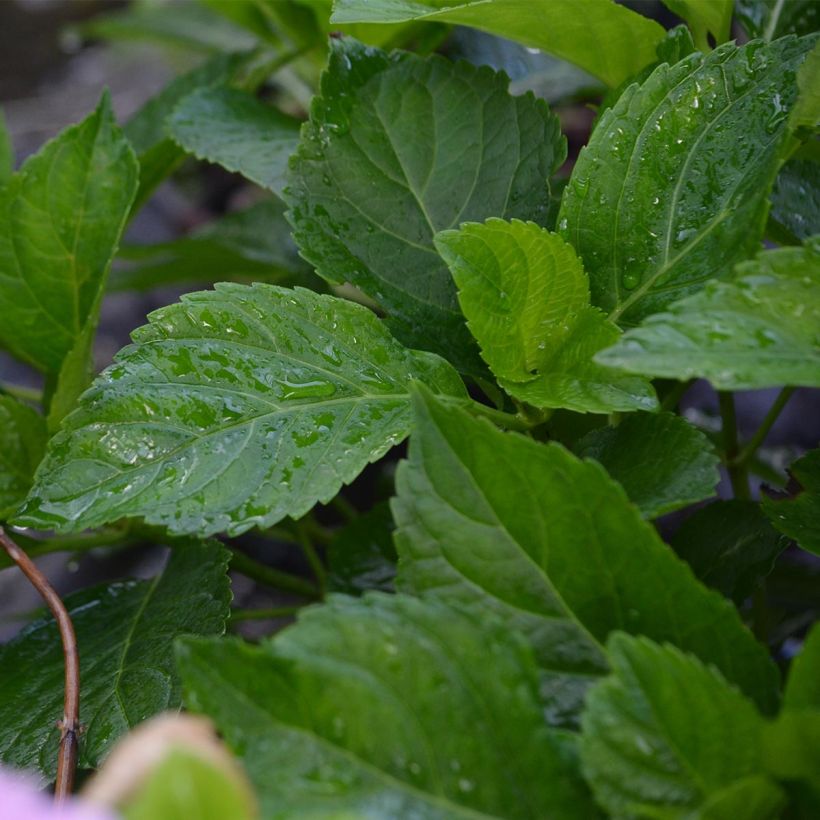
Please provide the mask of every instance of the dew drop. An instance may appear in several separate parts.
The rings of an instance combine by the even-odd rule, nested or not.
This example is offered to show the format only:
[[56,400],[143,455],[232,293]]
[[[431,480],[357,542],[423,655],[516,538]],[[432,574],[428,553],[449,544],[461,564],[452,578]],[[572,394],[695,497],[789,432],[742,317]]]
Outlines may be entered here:
[[631,290],[638,286],[641,280],[640,274],[634,271],[627,271],[622,275],[621,282],[623,287],[628,290]]

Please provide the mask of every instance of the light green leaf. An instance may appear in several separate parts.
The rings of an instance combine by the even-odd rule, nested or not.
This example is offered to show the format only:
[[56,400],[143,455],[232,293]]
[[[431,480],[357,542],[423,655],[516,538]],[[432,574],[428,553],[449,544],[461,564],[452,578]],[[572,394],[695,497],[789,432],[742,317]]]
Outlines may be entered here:
[[[729,37],[734,5],[734,0],[663,0],[664,3],[674,14],[686,21],[699,50],[706,52],[714,45],[718,45],[726,41]],[[710,33],[713,39],[711,44],[709,40]]]
[[0,108],[0,187],[6,184],[10,179],[14,169],[15,157],[11,136],[8,130],[2,108]]
[[816,795],[820,798],[820,708],[811,709],[785,709],[775,721],[766,725],[760,746],[765,767],[774,777],[786,781],[804,780],[811,784]]
[[820,387],[820,239],[813,239],[803,246],[764,251],[753,260],[738,265],[732,282],[709,282],[704,290],[671,305],[667,312],[651,315],[638,327],[630,330],[612,347],[598,354],[595,359],[606,365],[647,376],[679,379],[706,378],[719,390],[743,390],[786,385]]
[[736,0],[737,18],[750,38],[761,37],[770,40],[790,34],[802,35],[816,32],[820,27],[820,14],[815,0]]
[[25,498],[31,486],[35,470],[44,456],[47,438],[46,422],[39,413],[11,396],[0,394],[0,520],[4,520]]
[[175,533],[240,533],[252,527],[270,525],[286,516],[300,517],[318,502],[327,502],[366,466],[408,435],[410,423],[409,381],[417,379],[440,391],[461,394],[464,388],[451,366],[433,355],[406,350],[397,343],[368,309],[333,297],[259,284],[252,287],[222,283],[213,291],[192,293],[149,317],[151,323],[133,332],[134,344],[121,351],[114,364],[101,375],[56,436],[18,522],[64,532],[93,527],[127,516],[140,516]]
[[300,122],[265,104],[246,92],[236,89],[214,87],[198,89],[181,101],[167,120],[167,128],[173,139],[187,151],[202,159],[219,164],[278,194],[282,192],[288,160],[298,145]]
[[[686,820],[724,820],[741,817],[745,820],[775,820],[780,818],[782,810],[786,807],[787,798],[782,789],[767,776],[756,775],[735,781],[729,786],[719,790],[710,796],[697,811],[685,814]],[[662,809],[660,816],[665,817],[671,816]]]
[[29,159],[0,192],[0,310],[5,318],[0,326],[0,343],[17,356],[49,374],[56,374],[85,326],[98,299],[137,186],[138,167],[133,152],[114,121],[107,93],[94,113],[78,125],[68,128]]
[[[80,721],[86,728],[80,739],[80,767],[97,767],[117,737],[154,713],[181,706],[180,684],[175,672],[172,643],[181,634],[219,635],[224,632],[231,596],[227,574],[228,552],[216,542],[181,544],[172,550],[166,568],[152,580],[128,581],[87,589],[67,597],[65,602],[76,631],[80,657],[81,678]],[[39,770],[46,779],[54,777],[60,733],[55,724],[63,715],[63,653],[56,625],[50,617],[29,625],[19,636],[0,648],[0,760],[8,765]]]
[[761,578],[769,574],[778,556],[787,545],[788,540],[773,528],[756,502],[733,499],[717,501],[698,510],[683,523],[671,538],[670,544],[681,558],[685,559],[700,580],[740,604],[753,592]]
[[655,46],[663,39],[664,31],[657,23],[609,0],[486,0],[479,2],[446,0],[335,0],[331,22],[340,23],[362,22],[391,23],[421,19],[471,26],[548,52],[574,63],[614,88],[655,60]]
[[201,284],[230,280],[263,281],[281,284],[304,281],[311,273],[311,267],[301,259],[290,235],[290,228],[284,217],[284,204],[272,197],[241,211],[232,213],[206,225],[178,240],[150,245],[123,245],[117,257],[118,264],[112,272],[109,286],[111,290],[145,290],[181,282]]
[[790,244],[798,244],[813,235],[820,234],[820,161],[809,159],[795,159],[786,163],[781,169],[777,177],[772,191],[770,221],[776,222],[779,229],[785,232],[784,241]]
[[804,549],[820,556],[820,450],[813,450],[792,464],[789,470],[799,489],[795,497],[781,500],[769,497],[762,498],[763,509],[777,529],[796,541]]
[[630,499],[646,518],[654,518],[713,496],[719,479],[719,460],[707,436],[680,417],[671,413],[654,414],[639,413],[626,416],[614,427],[600,428],[584,436],[573,448],[579,456],[594,459],[603,465],[611,477],[622,485]]
[[581,412],[606,412],[656,408],[654,389],[644,380],[623,376],[593,363],[593,354],[615,342],[621,331],[596,308],[589,306],[589,283],[578,256],[564,240],[532,223],[492,219],[482,224],[466,223],[457,231],[446,231],[435,235],[435,246],[449,267],[459,291],[458,298],[468,326],[480,345],[482,356],[509,395],[540,408],[562,407]]
[[820,624],[816,623],[807,636],[800,652],[791,663],[784,695],[784,709],[820,709]]
[[716,670],[671,645],[661,646],[645,638],[614,634],[607,644],[615,675],[593,686],[587,697],[581,744],[581,756],[584,773],[599,803],[615,818],[649,817],[684,818],[704,807],[710,799],[744,779],[762,774],[758,753],[763,721],[752,704]]
[[235,641],[185,640],[178,645],[179,668],[184,681],[187,707],[210,715],[242,761],[260,796],[263,817],[272,818],[343,816],[443,820],[490,818],[570,819],[594,817],[594,809],[574,769],[569,738],[546,728],[539,705],[535,665],[523,641],[484,618],[479,626],[455,610],[430,601],[372,593],[361,599],[332,596],[326,605],[302,611],[298,623],[258,648]]
[[590,277],[592,301],[624,325],[633,325],[684,296],[701,289],[706,281],[726,276],[736,264],[759,248],[768,209],[767,194],[779,167],[781,146],[788,133],[788,116],[797,95],[795,73],[814,41],[789,38],[771,44],[723,45],[705,57],[695,53],[674,66],[660,65],[642,85],[631,85],[601,119],[575,165],[563,198],[557,226],[578,252]]
[[[799,91],[798,98],[790,118],[790,125],[794,128],[804,128],[815,131],[820,125],[820,42],[817,42],[798,71],[797,79]],[[812,7],[817,18],[818,4],[813,3]],[[820,25],[820,16],[817,23]],[[817,27],[811,30],[816,31]]]
[[549,203],[548,178],[565,157],[566,145],[557,121],[544,104],[530,95],[510,97],[507,76],[463,63],[451,63],[438,56],[423,59],[407,53],[386,54],[349,40],[333,42],[328,70],[323,75],[321,96],[315,98],[298,152],[293,159],[286,195],[295,237],[304,257],[329,281],[354,283],[385,308],[400,341],[443,354],[464,371],[484,370],[458,307],[455,284],[433,245],[434,234],[467,221],[480,221],[492,215],[546,220]]
[[752,638],[731,603],[697,583],[688,567],[674,555],[626,497],[622,489],[595,462],[579,460],[558,444],[542,444],[519,434],[505,433],[459,408],[437,400],[429,392],[421,390],[414,398],[416,421],[407,461],[401,464],[396,477],[397,495],[392,507],[397,529],[400,589],[458,604],[478,614],[494,612],[531,641],[544,676],[548,716],[552,722],[571,722],[587,684],[606,667],[601,645],[615,629],[671,641],[716,666],[768,711],[774,706],[777,675],[765,649]]

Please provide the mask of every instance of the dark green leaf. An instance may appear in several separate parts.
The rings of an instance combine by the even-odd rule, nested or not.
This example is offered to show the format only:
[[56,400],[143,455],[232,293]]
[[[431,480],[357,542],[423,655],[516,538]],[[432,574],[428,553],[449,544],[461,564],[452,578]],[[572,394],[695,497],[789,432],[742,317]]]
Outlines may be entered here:
[[465,606],[478,614],[494,611],[531,640],[544,675],[550,718],[559,722],[571,719],[586,685],[606,667],[600,644],[616,629],[673,642],[719,668],[769,712],[774,706],[777,674],[764,648],[755,642],[729,601],[700,585],[625,496],[623,490],[594,462],[579,460],[558,444],[543,444],[518,434],[502,432],[458,408],[438,401],[426,391],[415,397],[416,421],[408,460],[399,466],[393,512],[397,527],[396,541],[400,558],[399,588]]
[[310,120],[293,161],[286,195],[295,237],[305,258],[330,282],[352,282],[386,308],[400,341],[444,354],[464,370],[481,370],[475,347],[458,308],[455,285],[433,245],[434,234],[465,221],[480,221],[492,215],[546,220],[549,198],[548,177],[564,159],[566,146],[555,117],[533,96],[510,97],[507,77],[466,63],[451,63],[438,56],[422,59],[406,53],[386,54],[349,40],[334,41],[328,69],[322,77],[322,95],[313,101]]
[[611,86],[617,86],[655,59],[654,46],[664,37],[664,31],[657,23],[609,0],[493,0],[479,3],[454,0],[335,0],[332,23],[366,22],[391,23],[421,19],[471,26],[549,52],[578,65]]
[[456,611],[437,603],[371,593],[361,600],[334,596],[327,605],[304,610],[297,625],[284,631],[272,642],[255,648],[235,641],[183,641],[177,651],[188,706],[211,716],[243,762],[259,794],[266,818],[337,816],[455,820],[459,818],[591,818],[594,809],[574,773],[569,739],[545,727],[538,700],[536,668],[524,643],[485,619],[481,628]]
[[[183,544],[172,549],[166,569],[151,580],[122,582],[86,590],[67,597],[65,603],[74,624],[79,647],[81,671],[80,718],[86,729],[80,739],[80,766],[96,768],[118,736],[154,713],[180,707],[180,686],[174,667],[172,642],[180,634],[218,635],[224,632],[231,596],[227,574],[228,554],[217,542]],[[54,776],[59,735],[55,722],[63,716],[63,654],[56,625],[50,617],[29,625],[18,637],[0,648],[0,759],[8,765],[39,770],[47,779]]]
[[39,413],[11,396],[0,394],[0,520],[4,520],[25,498],[31,486],[34,473],[44,455],[47,438],[46,422]]
[[606,412],[656,408],[654,389],[645,380],[622,376],[593,363],[593,354],[618,340],[620,329],[589,303],[589,283],[582,266],[572,247],[559,237],[530,222],[508,221],[493,218],[482,224],[466,223],[458,230],[436,234],[435,246],[449,267],[459,291],[458,298],[468,326],[480,345],[482,356],[509,395],[540,408],[562,407],[581,412]]
[[288,160],[298,145],[300,125],[299,121],[258,100],[249,93],[236,89],[213,87],[199,89],[186,97],[178,104],[167,121],[167,128],[174,140],[188,152],[201,159],[220,164],[228,170],[242,175],[277,194],[281,194],[284,183]]
[[134,332],[134,341],[99,378],[53,440],[26,506],[17,520],[40,528],[67,531],[89,528],[126,516],[137,516],[178,533],[240,533],[255,525],[268,526],[288,515],[299,518],[318,501],[327,502],[365,467],[408,434],[410,421],[409,381],[417,379],[440,391],[463,394],[463,385],[449,365],[433,355],[403,349],[370,311],[353,303],[301,289],[290,290],[259,284],[252,287],[222,283],[213,291],[193,293],[150,316],[150,324]]
[[687,561],[700,580],[740,604],[752,593],[761,578],[769,574],[776,559],[786,546],[787,540],[773,528],[757,503],[734,499],[726,501],[717,501],[697,511],[680,526],[670,543],[680,557]]
[[786,231],[786,240],[792,244],[798,244],[813,235],[820,234],[820,162],[809,159],[795,159],[785,164],[776,178],[771,197],[772,204],[770,217],[782,230]]
[[761,252],[754,260],[737,265],[733,281],[708,283],[704,290],[672,304],[667,312],[650,315],[642,325],[626,332],[618,343],[595,356],[600,363],[647,376],[679,379],[706,378],[720,390],[743,390],[786,385],[820,387],[820,247],[820,238],[815,238],[802,247],[791,247]]
[[[583,770],[599,803],[614,817],[702,817],[695,812],[743,780],[763,774],[758,755],[763,721],[751,703],[713,668],[669,645],[661,646],[645,638],[615,634],[607,644],[615,675],[593,686],[587,697],[581,744]],[[743,811],[743,818],[777,818],[766,800],[762,813]],[[728,818],[732,815],[713,811],[705,816]],[[729,805],[738,806],[736,797]]]
[[571,181],[565,191],[558,226],[579,254],[590,277],[592,301],[624,325],[633,325],[684,296],[701,289],[706,281],[727,275],[734,265],[758,249],[768,210],[767,194],[778,168],[782,143],[788,135],[788,115],[798,93],[794,75],[814,41],[790,38],[770,44],[723,45],[705,57],[696,53],[673,66],[660,65],[643,84],[630,86],[611,109],[605,112],[573,170]]
[[[663,0],[664,4],[679,17],[687,22],[699,50],[708,51],[712,45],[718,45],[729,39],[730,30],[734,5],[734,0]],[[709,34],[714,39],[710,45]]]
[[815,0],[736,0],[736,8],[737,18],[750,38],[761,37],[770,40],[789,34],[807,35],[820,29],[820,14]]
[[84,328],[98,299],[137,186],[138,165],[131,149],[114,120],[107,94],[94,113],[82,122],[65,130],[27,161],[0,192],[0,309],[4,317],[0,327],[0,342],[13,353],[47,373],[56,374]]
[[792,464],[789,470],[798,487],[796,497],[780,500],[774,498],[764,497],[762,501],[763,508],[774,526],[780,531],[796,541],[803,549],[820,555],[820,450],[813,450]]
[[197,230],[188,236],[178,240],[151,245],[126,245],[121,248],[118,257],[119,264],[111,273],[110,290],[144,290],[181,282],[202,284],[229,280],[264,281],[283,283],[304,280],[311,272],[311,267],[301,259],[290,235],[290,228],[284,217],[284,207],[280,200],[270,198],[241,211],[230,214]]
[[358,596],[368,590],[393,591],[397,557],[392,537],[394,526],[388,503],[384,502],[377,505],[371,510],[344,527],[334,539],[328,551],[328,585],[330,590]]
[[719,460],[709,440],[703,433],[680,417],[671,413],[652,414],[640,413],[627,415],[614,427],[600,428],[586,435],[572,448],[581,457],[592,458],[601,463],[610,475],[623,486],[631,501],[636,504],[644,516],[651,519],[714,495],[719,478],[718,468]]
[[806,638],[800,652],[792,662],[788,677],[784,695],[784,709],[820,709],[820,624],[815,624]]

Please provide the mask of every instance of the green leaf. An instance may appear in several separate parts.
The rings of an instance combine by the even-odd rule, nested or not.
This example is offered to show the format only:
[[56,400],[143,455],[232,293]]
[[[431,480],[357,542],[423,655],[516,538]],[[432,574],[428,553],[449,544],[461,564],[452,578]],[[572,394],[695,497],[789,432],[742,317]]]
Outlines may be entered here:
[[107,93],[94,113],[78,125],[71,126],[31,157],[0,192],[0,310],[5,318],[0,326],[0,343],[17,356],[47,373],[56,374],[85,326],[98,299],[137,186],[138,167],[133,152],[114,121]]
[[[804,128],[815,131],[820,125],[820,42],[817,42],[798,71],[797,79],[799,91],[798,98],[791,115],[790,120],[791,127],[797,129]],[[815,16],[817,13],[817,4],[813,6]]]
[[814,238],[802,247],[790,247],[762,252],[753,260],[738,265],[732,282],[709,282],[703,291],[678,301],[665,312],[649,316],[641,326],[630,330],[612,347],[598,354],[595,359],[603,364],[647,376],[679,379],[706,378],[719,390],[744,390],[786,385],[820,387],[820,247],[820,238]]
[[[679,17],[687,22],[698,48],[702,51],[707,51],[714,45],[718,45],[729,39],[732,18],[734,7],[734,0],[663,0],[664,4]],[[710,45],[709,34],[714,39]]]
[[733,499],[717,501],[698,510],[683,523],[671,539],[670,544],[681,558],[685,559],[700,580],[740,604],[753,592],[760,580],[769,574],[778,556],[787,545],[787,540],[773,528],[757,503]]
[[538,700],[536,668],[524,643],[485,619],[480,626],[448,607],[407,597],[371,593],[361,600],[333,595],[328,604],[303,611],[297,624],[262,646],[254,647],[235,641],[184,640],[177,647],[188,707],[209,714],[243,762],[262,802],[262,815],[271,818],[327,816],[328,810],[347,817],[411,817],[423,820],[454,820],[458,818],[590,818],[595,812],[574,769],[568,738],[545,727]]
[[298,145],[300,122],[263,103],[247,92],[229,88],[212,87],[199,89],[181,100],[167,120],[167,128],[174,140],[188,152],[201,159],[217,163],[278,194],[282,192],[288,160]]
[[815,624],[806,638],[800,652],[792,662],[787,680],[784,696],[784,709],[793,709],[820,708],[820,624]]
[[[220,635],[224,632],[231,596],[227,574],[228,554],[216,541],[176,546],[171,552],[166,568],[152,580],[127,581],[85,590],[67,597],[65,602],[76,631],[80,657],[81,678],[80,719],[86,728],[80,739],[80,767],[97,767],[117,737],[148,717],[163,710],[178,708],[182,697],[174,666],[172,641],[180,634]],[[39,770],[46,779],[54,776],[59,735],[55,722],[63,715],[63,654],[56,625],[50,617],[31,624],[20,635],[0,648],[0,758],[6,765]]]
[[820,162],[809,159],[793,159],[782,167],[775,181],[771,197],[772,204],[770,217],[786,235],[785,239],[791,244],[798,244],[813,235],[820,234]]
[[816,795],[820,798],[820,708],[811,709],[785,709],[774,722],[766,725],[761,743],[762,756],[765,767],[774,777],[786,781],[805,780],[811,785]]
[[771,44],[751,43],[740,48],[728,43],[705,56],[695,53],[674,66],[660,65],[643,84],[630,86],[603,116],[575,165],[559,214],[559,230],[577,250],[590,277],[592,301],[624,325],[633,325],[684,296],[701,289],[706,281],[724,276],[759,247],[768,209],[767,195],[780,164],[782,143],[788,135],[788,116],[796,97],[795,73],[814,40],[789,38]]
[[736,0],[736,11],[738,20],[750,38],[761,37],[770,40],[790,34],[809,34],[817,31],[820,26],[820,16],[815,0]]
[[482,224],[466,223],[457,231],[446,231],[435,235],[435,246],[449,267],[459,291],[458,298],[468,326],[480,345],[482,356],[509,395],[540,408],[562,407],[581,412],[606,412],[656,408],[654,389],[644,380],[623,376],[591,362],[594,353],[617,341],[621,331],[596,308],[589,306],[589,283],[578,256],[564,240],[532,223],[492,219]]
[[719,479],[719,459],[707,437],[699,430],[677,415],[670,413],[653,414],[639,413],[626,416],[616,426],[597,429],[583,437],[572,449],[580,456],[594,459],[603,465],[611,477],[622,485],[630,499],[646,518],[654,518],[713,496]]
[[13,145],[2,108],[0,108],[0,187],[6,184],[12,176],[15,161]]
[[796,497],[779,500],[775,498],[763,497],[762,502],[763,510],[777,529],[796,541],[801,548],[820,556],[820,450],[815,450],[808,453],[793,463],[788,470],[798,486]]
[[[645,638],[614,634],[607,643],[614,675],[592,687],[587,697],[581,744],[581,756],[584,773],[599,803],[614,817],[691,817],[712,798],[746,778],[762,774],[758,752],[763,722],[753,705],[716,670],[673,646],[661,646]],[[755,817],[774,817],[770,812]]]
[[318,501],[327,502],[362,470],[408,434],[410,421],[409,382],[415,378],[440,391],[462,394],[464,388],[450,365],[434,356],[403,349],[370,311],[358,305],[302,289],[290,290],[259,284],[252,287],[222,283],[213,291],[192,293],[149,317],[150,324],[133,332],[134,341],[98,379],[53,440],[26,505],[17,522],[65,532],[94,527],[127,516],[140,516],[175,533],[240,533],[254,526],[268,526],[288,515],[299,518]]
[[327,552],[328,570],[328,586],[331,591],[355,595],[360,595],[368,590],[393,591],[397,557],[392,537],[394,526],[388,503],[384,502],[376,505],[369,511],[345,526],[332,542]]
[[393,511],[400,558],[398,588],[463,606],[478,614],[494,612],[531,641],[544,676],[548,715],[553,722],[570,722],[587,685],[606,668],[601,645],[611,631],[618,629],[673,642],[719,668],[769,712],[774,706],[777,674],[764,648],[753,639],[731,604],[696,581],[688,567],[674,555],[598,463],[578,459],[558,444],[542,444],[522,435],[502,432],[458,407],[448,406],[421,390],[414,398],[416,422],[407,460],[398,467]]
[[0,394],[0,520],[4,520],[25,498],[31,486],[35,470],[43,457],[48,436],[44,419],[36,410],[10,396]]
[[574,63],[614,87],[635,74],[655,59],[655,47],[665,34],[657,23],[608,0],[489,0],[479,3],[452,0],[335,0],[332,23],[364,22],[391,23],[421,19],[471,26],[548,52]]
[[281,284],[304,281],[311,273],[311,267],[301,259],[290,235],[290,227],[284,217],[284,206],[280,200],[270,197],[242,211],[231,213],[177,240],[149,245],[123,245],[117,257],[118,265],[111,273],[109,290],[145,290],[177,283],[208,283],[233,280],[264,281]]
[[474,344],[459,310],[454,282],[432,243],[436,233],[465,221],[480,221],[492,215],[546,220],[549,203],[548,177],[563,161],[567,149],[556,118],[533,96],[510,97],[507,76],[435,56],[424,59],[405,53],[386,54],[349,40],[333,41],[328,70],[323,74],[321,95],[313,100],[310,123],[304,127],[300,146],[292,162],[286,197],[296,240],[304,256],[330,282],[352,282],[386,309],[398,338],[408,345],[440,352],[465,371],[482,371]]

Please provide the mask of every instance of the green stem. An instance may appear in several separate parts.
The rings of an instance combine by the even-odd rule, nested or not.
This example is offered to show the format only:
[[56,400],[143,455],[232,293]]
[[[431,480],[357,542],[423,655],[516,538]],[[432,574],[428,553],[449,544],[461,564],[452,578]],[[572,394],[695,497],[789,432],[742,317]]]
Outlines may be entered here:
[[297,533],[304,553],[316,578],[321,594],[323,598],[327,584],[327,575],[323,564],[308,533],[308,529],[303,522],[299,521],[296,524]]
[[294,593],[312,600],[319,597],[319,592],[313,584],[300,577],[268,566],[251,558],[243,552],[233,551],[231,559],[231,568],[245,576],[271,588]]
[[242,609],[232,609],[230,619],[233,622],[239,621],[272,619],[292,616],[298,613],[301,607],[280,607],[276,608]]
[[768,599],[764,578],[754,590],[752,594],[752,630],[757,639],[764,645],[768,643],[769,635],[769,616]]
[[[120,531],[108,531],[90,534],[57,537],[41,540],[32,539],[15,533],[16,540],[24,547],[27,554],[33,558],[48,554],[59,552],[67,552],[78,553],[101,547],[123,547],[134,546],[141,543],[145,543],[146,539],[138,535],[124,533]],[[0,555],[0,567],[9,566]]]
[[660,411],[670,411],[675,412],[684,394],[692,384],[694,380],[686,380],[678,383],[669,391],[660,404]]
[[340,515],[346,522],[352,522],[358,519],[359,515],[358,510],[342,495],[340,494],[333,498],[330,504]]
[[43,399],[43,393],[40,389],[11,384],[7,383],[3,383],[0,388],[4,392],[21,400],[41,404]]
[[291,531],[284,527],[273,526],[264,530],[264,534],[269,536],[274,539],[282,542],[296,545],[300,544],[299,540]]
[[284,52],[257,66],[252,68],[246,77],[243,78],[242,83],[243,88],[250,92],[254,92],[272,75],[280,69],[310,50],[311,46],[301,46],[301,47]]
[[747,465],[764,441],[782,411],[795,391],[795,387],[784,387],[778,395],[756,432],[736,457],[737,462],[743,465]]
[[722,433],[726,466],[735,497],[739,499],[748,500],[750,495],[747,466],[738,462],[738,453],[737,426],[734,396],[731,392],[718,391],[720,412],[722,419]]
[[485,405],[476,402],[470,404],[469,409],[476,414],[483,416],[497,425],[504,428],[521,432],[528,432],[532,427],[536,426],[536,422],[528,419],[520,415],[515,415],[489,407]]

